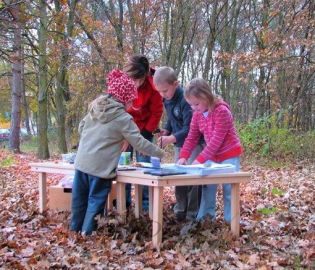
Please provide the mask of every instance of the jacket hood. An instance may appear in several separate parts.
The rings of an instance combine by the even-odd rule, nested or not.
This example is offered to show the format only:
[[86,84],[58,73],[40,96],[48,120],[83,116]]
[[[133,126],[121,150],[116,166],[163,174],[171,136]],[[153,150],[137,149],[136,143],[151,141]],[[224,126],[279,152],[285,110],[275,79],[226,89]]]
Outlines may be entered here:
[[224,106],[230,111],[231,111],[230,107],[225,101],[222,101],[218,102],[215,106],[212,111],[213,111],[219,107],[220,106]]
[[90,116],[92,120],[97,120],[101,122],[101,123],[105,123],[111,121],[119,116],[125,112],[125,109],[123,104],[114,100],[113,98],[106,96],[101,96],[92,102],[89,108],[89,116]]

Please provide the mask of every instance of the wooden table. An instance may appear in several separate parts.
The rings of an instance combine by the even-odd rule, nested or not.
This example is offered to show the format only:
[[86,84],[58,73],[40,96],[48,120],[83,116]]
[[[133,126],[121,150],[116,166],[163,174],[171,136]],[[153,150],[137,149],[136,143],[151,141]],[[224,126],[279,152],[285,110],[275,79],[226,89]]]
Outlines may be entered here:
[[[152,240],[153,246],[158,248],[162,241],[163,215],[163,191],[164,187],[173,186],[198,185],[217,184],[231,184],[231,231],[235,236],[239,236],[240,210],[240,188],[238,184],[249,181],[251,174],[247,172],[242,172],[222,174],[202,176],[186,174],[187,175],[159,176],[154,176],[142,173],[142,170],[136,170],[134,171],[118,171],[116,180],[117,190],[117,211],[122,215],[126,215],[126,207],[125,184],[130,183],[134,185],[135,189],[135,215],[138,219],[142,209],[142,197],[141,186],[146,184],[149,188],[149,213],[153,223]],[[39,172],[39,201],[40,211],[43,212],[46,208],[46,173],[73,174],[74,168],[72,164],[45,162],[43,163],[31,163],[30,165],[33,171]]]
[[239,227],[240,219],[240,190],[239,185],[241,183],[249,181],[251,174],[247,172],[242,172],[222,174],[202,176],[186,174],[184,175],[162,176],[155,176],[149,175],[137,170],[138,171],[131,171],[119,172],[116,179],[117,183],[117,206],[119,214],[123,214],[126,212],[125,193],[125,184],[128,183],[134,184],[135,188],[135,214],[138,218],[141,211],[142,202],[141,204],[141,185],[145,185],[149,186],[149,205],[151,206],[149,209],[153,224],[152,238],[153,246],[158,248],[162,240],[163,216],[163,188],[169,186],[201,185],[214,184],[231,184],[231,230],[234,235],[238,237],[240,229]]

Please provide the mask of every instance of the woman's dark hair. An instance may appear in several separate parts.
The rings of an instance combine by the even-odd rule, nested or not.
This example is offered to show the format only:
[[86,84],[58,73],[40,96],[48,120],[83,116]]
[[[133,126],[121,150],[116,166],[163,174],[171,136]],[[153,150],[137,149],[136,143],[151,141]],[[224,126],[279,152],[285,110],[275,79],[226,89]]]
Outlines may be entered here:
[[144,77],[148,74],[150,70],[149,66],[149,62],[146,56],[139,54],[135,54],[137,55],[132,55],[128,60],[123,69],[126,74],[133,79],[140,79]]

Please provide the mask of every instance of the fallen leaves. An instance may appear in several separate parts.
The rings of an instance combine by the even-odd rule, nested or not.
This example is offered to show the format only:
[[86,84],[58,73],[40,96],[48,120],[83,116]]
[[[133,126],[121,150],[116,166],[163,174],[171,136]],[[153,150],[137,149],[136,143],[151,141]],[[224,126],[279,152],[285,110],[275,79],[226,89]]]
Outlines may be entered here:
[[[172,206],[174,202],[174,188],[165,189],[164,194],[165,201],[164,207],[163,241],[160,250],[153,249],[151,241],[152,225],[147,214],[137,220],[130,212],[125,225],[115,212],[110,212],[107,217],[98,219],[99,227],[96,233],[90,236],[83,236],[69,231],[70,213],[47,210],[43,215],[38,212],[38,175],[30,170],[28,163],[37,161],[32,154],[14,155],[0,150],[0,175],[0,268],[7,269],[115,269],[123,268],[136,269],[254,269],[309,268],[315,260],[314,237],[315,222],[314,215],[314,167],[311,163],[300,164],[284,169],[270,169],[257,166],[248,166],[244,168],[254,174],[250,183],[241,185],[241,235],[239,239],[235,239],[223,221],[222,196],[220,189],[218,193],[218,208],[216,221],[206,220],[200,223],[178,223],[174,221]],[[56,184],[63,176],[51,175],[48,179],[48,185]]]

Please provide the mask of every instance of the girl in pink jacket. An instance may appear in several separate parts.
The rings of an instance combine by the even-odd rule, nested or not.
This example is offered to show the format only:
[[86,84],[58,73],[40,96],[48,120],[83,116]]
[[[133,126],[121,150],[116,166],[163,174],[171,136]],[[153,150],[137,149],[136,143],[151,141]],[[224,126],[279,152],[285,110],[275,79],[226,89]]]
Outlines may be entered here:
[[[241,144],[235,129],[233,117],[229,107],[222,99],[212,93],[210,87],[204,79],[197,78],[190,81],[186,87],[185,92],[185,98],[190,105],[194,112],[191,121],[189,133],[187,137],[180,153],[180,158],[177,164],[186,164],[189,157],[192,151],[198,143],[200,136],[203,135],[206,145],[201,153],[197,157],[193,163],[194,164],[213,162],[225,164],[234,164],[238,172],[240,165],[239,157],[242,152]],[[196,220],[202,220],[205,216],[210,215],[211,219],[215,220],[215,215],[216,195],[217,185],[204,185],[202,188],[202,195],[200,207]],[[231,223],[231,184],[223,184],[224,212],[224,218],[226,222]]]

